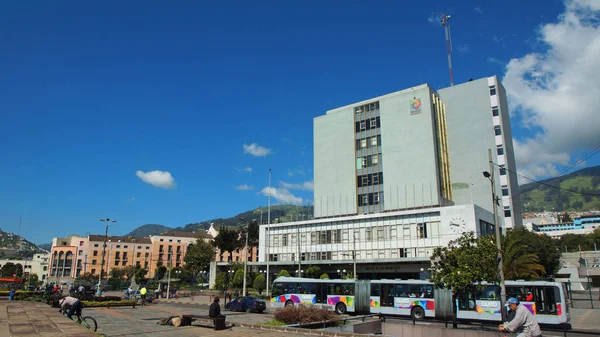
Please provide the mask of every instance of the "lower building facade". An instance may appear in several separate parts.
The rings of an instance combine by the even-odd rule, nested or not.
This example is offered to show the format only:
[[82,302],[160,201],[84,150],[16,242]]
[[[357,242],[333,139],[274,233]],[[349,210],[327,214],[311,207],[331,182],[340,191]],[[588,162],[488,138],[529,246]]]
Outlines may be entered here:
[[430,264],[430,258],[435,248],[447,245],[449,241],[456,239],[466,232],[474,232],[477,237],[494,233],[494,219],[492,213],[476,205],[453,206],[408,210],[333,218],[324,218],[304,221],[265,225],[260,226],[259,255],[259,262],[250,264],[254,272],[265,271],[268,259],[270,282],[283,268],[293,275],[300,276],[309,266],[318,266],[332,278],[338,278],[348,274],[353,274],[356,267],[356,276],[360,279],[395,278],[407,279],[425,278]]

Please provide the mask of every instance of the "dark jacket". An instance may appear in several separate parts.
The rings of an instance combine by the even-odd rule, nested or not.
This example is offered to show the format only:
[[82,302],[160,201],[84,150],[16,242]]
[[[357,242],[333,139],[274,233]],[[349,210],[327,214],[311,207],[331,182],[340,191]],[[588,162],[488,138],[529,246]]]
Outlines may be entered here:
[[214,302],[210,305],[209,310],[209,317],[213,318],[216,317],[220,316],[220,306],[218,303]]

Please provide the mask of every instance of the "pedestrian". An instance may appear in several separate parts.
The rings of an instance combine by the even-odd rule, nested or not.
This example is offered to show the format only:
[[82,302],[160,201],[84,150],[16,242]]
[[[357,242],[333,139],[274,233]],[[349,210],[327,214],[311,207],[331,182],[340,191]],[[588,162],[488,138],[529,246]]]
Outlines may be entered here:
[[140,292],[141,298],[142,306],[145,306],[146,304],[146,298],[147,290],[145,286],[143,285],[141,289],[140,288]]
[[80,285],[78,289],[78,292],[81,294],[83,294],[85,290],[85,287],[82,285]]
[[70,319],[72,319],[72,316],[75,312],[77,317],[81,317],[82,313],[83,306],[79,299],[69,296],[68,296],[63,299],[59,300],[59,304],[61,309],[58,311],[61,312],[61,313],[65,311],[68,306],[69,310],[66,315]]
[[515,312],[514,318],[511,320],[499,325],[499,330],[506,332],[518,332],[517,337],[542,337],[542,332],[532,313],[525,307],[519,304],[519,301],[515,298],[509,298],[506,303],[510,310]]

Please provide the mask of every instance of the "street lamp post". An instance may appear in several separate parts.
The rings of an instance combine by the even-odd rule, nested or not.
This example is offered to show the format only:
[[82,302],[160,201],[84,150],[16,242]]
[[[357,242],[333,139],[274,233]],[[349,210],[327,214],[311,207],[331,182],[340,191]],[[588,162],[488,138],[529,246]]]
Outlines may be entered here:
[[100,273],[99,271],[98,287],[97,291],[99,294],[100,290],[101,283],[103,271],[104,266],[106,249],[108,233],[109,224],[112,223],[117,222],[117,220],[107,218],[105,219],[100,219],[100,221],[105,223],[106,227],[102,254],[101,264]]
[[[496,202],[497,202],[498,198],[495,193],[494,174],[494,165],[493,165],[491,149],[488,149],[488,153],[489,161],[490,171],[484,171],[483,174],[490,182],[492,197],[492,205],[494,217],[495,227],[495,233],[497,249],[498,270],[499,274],[500,282],[500,291],[501,303],[503,306],[506,301],[506,296],[505,281],[503,267],[503,261],[501,241],[500,227],[500,223],[498,218],[498,214]],[[506,321],[506,314],[505,310],[501,310],[502,321]]]
[[[247,282],[247,272],[248,252],[248,247],[249,227],[250,223],[247,223],[246,228],[245,242],[245,246],[244,251],[245,251],[244,268],[243,293],[242,291],[243,296],[246,296]],[[245,221],[245,219],[241,217],[238,218],[242,221]]]

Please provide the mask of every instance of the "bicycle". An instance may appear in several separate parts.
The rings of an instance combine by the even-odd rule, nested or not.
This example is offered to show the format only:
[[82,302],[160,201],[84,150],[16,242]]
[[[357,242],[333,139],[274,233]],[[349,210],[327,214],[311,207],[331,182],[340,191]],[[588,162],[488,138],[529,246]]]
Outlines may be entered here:
[[[93,317],[89,316],[82,317],[82,316],[77,315],[77,319],[76,322],[81,325],[94,332],[98,331],[97,330],[97,322]],[[61,313],[66,316],[66,312],[61,310]]]

